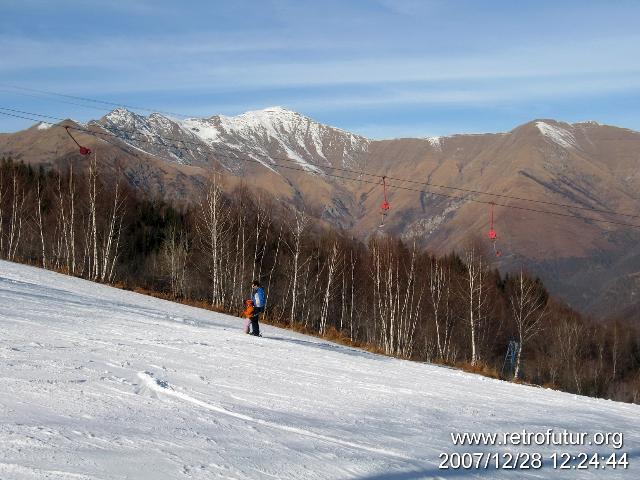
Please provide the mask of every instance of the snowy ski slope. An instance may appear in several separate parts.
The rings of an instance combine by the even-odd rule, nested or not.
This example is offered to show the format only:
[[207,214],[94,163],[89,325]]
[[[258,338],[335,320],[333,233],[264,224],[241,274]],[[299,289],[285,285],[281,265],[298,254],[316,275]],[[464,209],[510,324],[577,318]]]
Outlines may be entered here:
[[[95,284],[38,269],[0,262],[0,479],[336,479],[401,480],[417,478],[623,478],[640,479],[640,407],[496,381],[445,368],[382,357],[266,326],[264,339],[241,334],[241,320]],[[453,446],[450,432],[520,432],[524,428],[533,432],[567,429],[576,432],[623,432],[625,444],[619,451],[610,446]],[[547,457],[540,470],[438,469],[440,452],[508,452],[540,452]],[[627,452],[630,469],[554,470],[548,457],[553,452]]]

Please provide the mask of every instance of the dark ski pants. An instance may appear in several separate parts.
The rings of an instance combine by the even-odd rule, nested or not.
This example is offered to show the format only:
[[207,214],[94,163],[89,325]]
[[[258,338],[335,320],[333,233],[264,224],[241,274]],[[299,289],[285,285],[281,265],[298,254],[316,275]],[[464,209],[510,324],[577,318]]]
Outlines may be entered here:
[[259,317],[262,312],[262,308],[255,308],[254,313],[251,318],[251,334],[257,336],[261,335],[260,334],[259,321]]

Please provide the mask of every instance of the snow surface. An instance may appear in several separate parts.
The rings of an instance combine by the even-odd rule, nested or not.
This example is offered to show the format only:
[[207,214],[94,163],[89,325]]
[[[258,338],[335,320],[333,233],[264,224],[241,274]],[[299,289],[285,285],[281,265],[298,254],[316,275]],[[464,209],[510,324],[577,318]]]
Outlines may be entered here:
[[572,124],[574,125],[580,125],[597,126],[601,126],[603,125],[594,120],[583,120],[585,121],[581,121],[574,123]]
[[53,124],[44,122],[41,122],[37,124],[37,130],[46,130],[52,127]]
[[438,136],[433,136],[429,137],[426,137],[426,139],[430,144],[433,147],[437,149],[441,149],[442,145],[442,137]]
[[[287,110],[281,107],[271,107],[266,109],[246,112],[234,117],[221,115],[208,119],[201,119],[191,118],[181,122],[183,127],[188,128],[203,140],[211,145],[215,143],[224,143],[229,144],[240,151],[247,151],[255,154],[251,156],[267,166],[269,160],[273,163],[268,147],[274,144],[278,145],[287,157],[305,169],[317,173],[322,171],[309,160],[315,155],[320,157],[326,161],[323,151],[321,125],[295,112]],[[306,159],[295,151],[292,146],[304,152]],[[312,148],[307,146],[307,137],[312,142]]]
[[541,133],[555,143],[565,148],[576,148],[577,146],[576,140],[573,134],[567,129],[544,122],[540,121],[536,121],[536,126]]
[[[378,356],[265,325],[262,339],[242,334],[240,319],[180,305],[25,266],[0,261],[0,475],[1,479],[339,479],[400,480],[418,478],[638,478],[640,455],[640,407],[496,381],[450,369]],[[453,447],[449,432],[517,432],[525,428],[537,432],[551,428],[590,432],[624,432],[630,470],[589,470],[556,472],[548,466],[540,470],[438,470],[439,452],[523,451],[524,447]],[[612,447],[555,447],[562,451],[611,453]],[[535,447],[548,455],[554,447]]]

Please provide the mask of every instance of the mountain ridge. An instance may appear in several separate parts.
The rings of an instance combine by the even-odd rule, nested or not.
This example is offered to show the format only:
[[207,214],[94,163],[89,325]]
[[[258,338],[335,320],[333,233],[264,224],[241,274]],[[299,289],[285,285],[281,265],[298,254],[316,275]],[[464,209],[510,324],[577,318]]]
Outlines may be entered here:
[[[488,204],[495,200],[496,228],[503,257],[490,260],[495,267],[506,270],[524,267],[539,275],[573,306],[589,311],[606,311],[612,307],[628,308],[640,293],[640,285],[622,280],[640,269],[637,229],[603,223],[606,219],[622,221],[626,218],[583,209],[629,212],[640,211],[640,132],[590,121],[572,123],[537,118],[507,132],[374,140],[323,124],[301,114],[278,106],[230,117],[216,115],[206,118],[175,119],[160,113],[143,115],[119,108],[86,125],[96,136],[80,132],[81,140],[99,151],[105,166],[121,165],[132,184],[149,193],[190,201],[213,168],[221,173],[229,190],[244,182],[298,208],[305,208],[322,221],[350,231],[364,240],[379,231],[382,188],[378,179],[339,170],[346,169],[412,181],[389,181],[389,201],[391,206],[384,230],[408,241],[416,241],[440,253],[462,249],[472,236],[481,239],[493,256],[488,239]],[[80,162],[74,146],[59,128],[39,129],[34,127],[20,132],[0,136],[0,154],[35,164],[62,166],[71,159]],[[500,202],[480,191],[569,205],[565,207],[537,204],[534,208],[546,214],[502,207],[532,207],[528,203],[504,197]],[[586,272],[597,272],[595,281]],[[567,214],[571,217],[557,217],[554,213]]]

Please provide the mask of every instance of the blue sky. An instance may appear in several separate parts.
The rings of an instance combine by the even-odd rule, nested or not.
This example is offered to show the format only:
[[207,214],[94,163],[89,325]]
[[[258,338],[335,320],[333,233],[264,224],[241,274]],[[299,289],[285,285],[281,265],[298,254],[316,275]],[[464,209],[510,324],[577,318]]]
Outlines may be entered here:
[[[100,117],[110,109],[98,104],[82,106],[77,102],[12,88],[18,86],[197,116],[230,115],[279,104],[329,124],[375,138],[439,135],[466,132],[506,131],[535,118],[552,118],[568,121],[593,120],[640,130],[640,1],[564,1],[326,0],[196,1],[104,0],[100,1],[2,0],[0,4],[0,106],[83,120]],[[0,116],[0,133],[25,128],[30,122]]]

